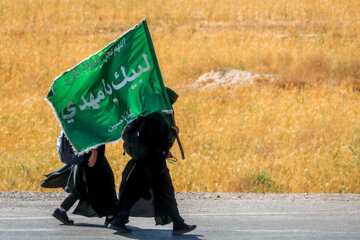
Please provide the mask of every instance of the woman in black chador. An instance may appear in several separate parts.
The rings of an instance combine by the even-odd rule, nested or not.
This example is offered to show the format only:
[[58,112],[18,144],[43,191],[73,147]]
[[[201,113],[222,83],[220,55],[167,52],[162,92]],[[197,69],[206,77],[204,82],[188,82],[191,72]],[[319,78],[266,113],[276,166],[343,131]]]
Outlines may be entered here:
[[[52,214],[58,220],[67,225],[74,224],[73,220],[69,219],[66,213],[75,203],[78,199],[79,202],[73,213],[89,217],[106,217],[105,222],[105,226],[109,225],[112,220],[117,207],[118,202],[116,192],[113,172],[105,156],[105,145],[101,145],[96,149],[90,150],[92,151],[83,155],[81,163],[74,165],[69,165],[67,164],[51,173],[46,175],[47,178],[41,182],[40,186],[47,188],[55,188],[62,187],[69,195]],[[65,136],[65,141],[69,144]]]
[[[123,132],[124,149],[132,158],[126,166],[123,172],[119,193],[119,207],[114,220],[109,226],[123,233],[130,233],[131,231],[126,225],[129,220],[129,216],[154,216],[156,225],[164,225],[173,222],[173,235],[177,235],[192,231],[196,228],[196,225],[187,225],[179,214],[172,182],[166,163],[166,159],[172,156],[170,149],[173,144],[179,128],[173,124],[169,115],[156,112],[145,116],[141,116],[129,123]],[[175,92],[168,88],[166,89],[171,105],[175,102],[178,96]],[[136,204],[141,207],[139,212],[135,214]],[[140,200],[145,204],[138,204]],[[145,203],[153,203],[149,206]]]

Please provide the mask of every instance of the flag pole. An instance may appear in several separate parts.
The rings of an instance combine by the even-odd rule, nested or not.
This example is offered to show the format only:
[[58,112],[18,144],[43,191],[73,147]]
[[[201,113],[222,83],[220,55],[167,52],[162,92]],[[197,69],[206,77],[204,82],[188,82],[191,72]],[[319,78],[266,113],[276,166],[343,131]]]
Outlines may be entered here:
[[[183,160],[185,159],[185,155],[184,152],[179,136],[177,130],[176,133],[176,139],[178,143],[178,144],[181,154]],[[174,113],[171,114],[172,123],[175,127],[176,125],[175,119],[174,117]]]

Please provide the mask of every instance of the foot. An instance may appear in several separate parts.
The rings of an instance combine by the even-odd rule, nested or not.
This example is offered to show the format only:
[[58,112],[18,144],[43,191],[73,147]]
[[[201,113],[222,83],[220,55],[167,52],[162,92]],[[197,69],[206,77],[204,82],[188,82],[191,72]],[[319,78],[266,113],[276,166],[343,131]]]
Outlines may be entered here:
[[196,225],[188,225],[184,223],[177,225],[173,227],[173,231],[172,234],[175,235],[180,235],[191,231],[195,229],[196,227]]
[[74,223],[74,221],[68,218],[66,211],[62,211],[58,208],[56,208],[52,215],[54,217],[61,222],[66,225],[73,225]]
[[109,228],[116,230],[121,233],[126,233],[128,234],[132,232],[132,230],[126,227],[126,225],[122,223],[116,223],[116,221],[113,221],[109,226]]
[[104,224],[106,228],[107,227],[111,224],[114,219],[114,217],[111,218],[106,216]]

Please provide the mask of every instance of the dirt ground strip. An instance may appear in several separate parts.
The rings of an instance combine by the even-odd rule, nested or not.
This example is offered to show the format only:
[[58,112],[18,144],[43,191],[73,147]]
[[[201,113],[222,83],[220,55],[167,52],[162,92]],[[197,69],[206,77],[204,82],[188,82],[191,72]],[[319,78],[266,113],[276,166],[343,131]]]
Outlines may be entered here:
[[[360,194],[329,194],[319,193],[315,194],[311,193],[291,194],[271,194],[249,193],[209,193],[187,192],[176,192],[176,199],[181,200],[201,200],[205,199],[212,200],[233,200],[237,199],[248,200],[300,200],[325,201],[360,201]],[[10,191],[6,192],[0,192],[0,201],[10,201],[14,200],[19,201],[24,200],[22,201],[56,200],[64,198],[67,194],[64,192],[37,192],[15,191]]]

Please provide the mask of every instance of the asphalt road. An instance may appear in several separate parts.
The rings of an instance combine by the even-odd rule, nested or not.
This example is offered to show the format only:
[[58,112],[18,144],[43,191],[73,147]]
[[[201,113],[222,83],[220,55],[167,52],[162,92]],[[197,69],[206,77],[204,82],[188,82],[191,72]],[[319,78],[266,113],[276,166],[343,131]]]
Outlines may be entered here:
[[171,224],[166,226],[155,226],[153,218],[130,218],[129,226],[133,229],[133,233],[128,235],[122,235],[113,230],[103,227],[104,219],[81,217],[70,213],[69,216],[75,220],[75,226],[66,226],[61,224],[51,216],[52,212],[65,196],[64,193],[10,192],[0,192],[0,240],[43,240],[84,239],[88,240],[109,239],[187,239],[191,240],[200,239],[272,239],[276,240],[283,239],[360,239],[360,194],[262,194],[190,193],[177,193],[176,196],[181,214],[188,224],[197,224],[197,229],[187,235],[171,237],[172,228]]

